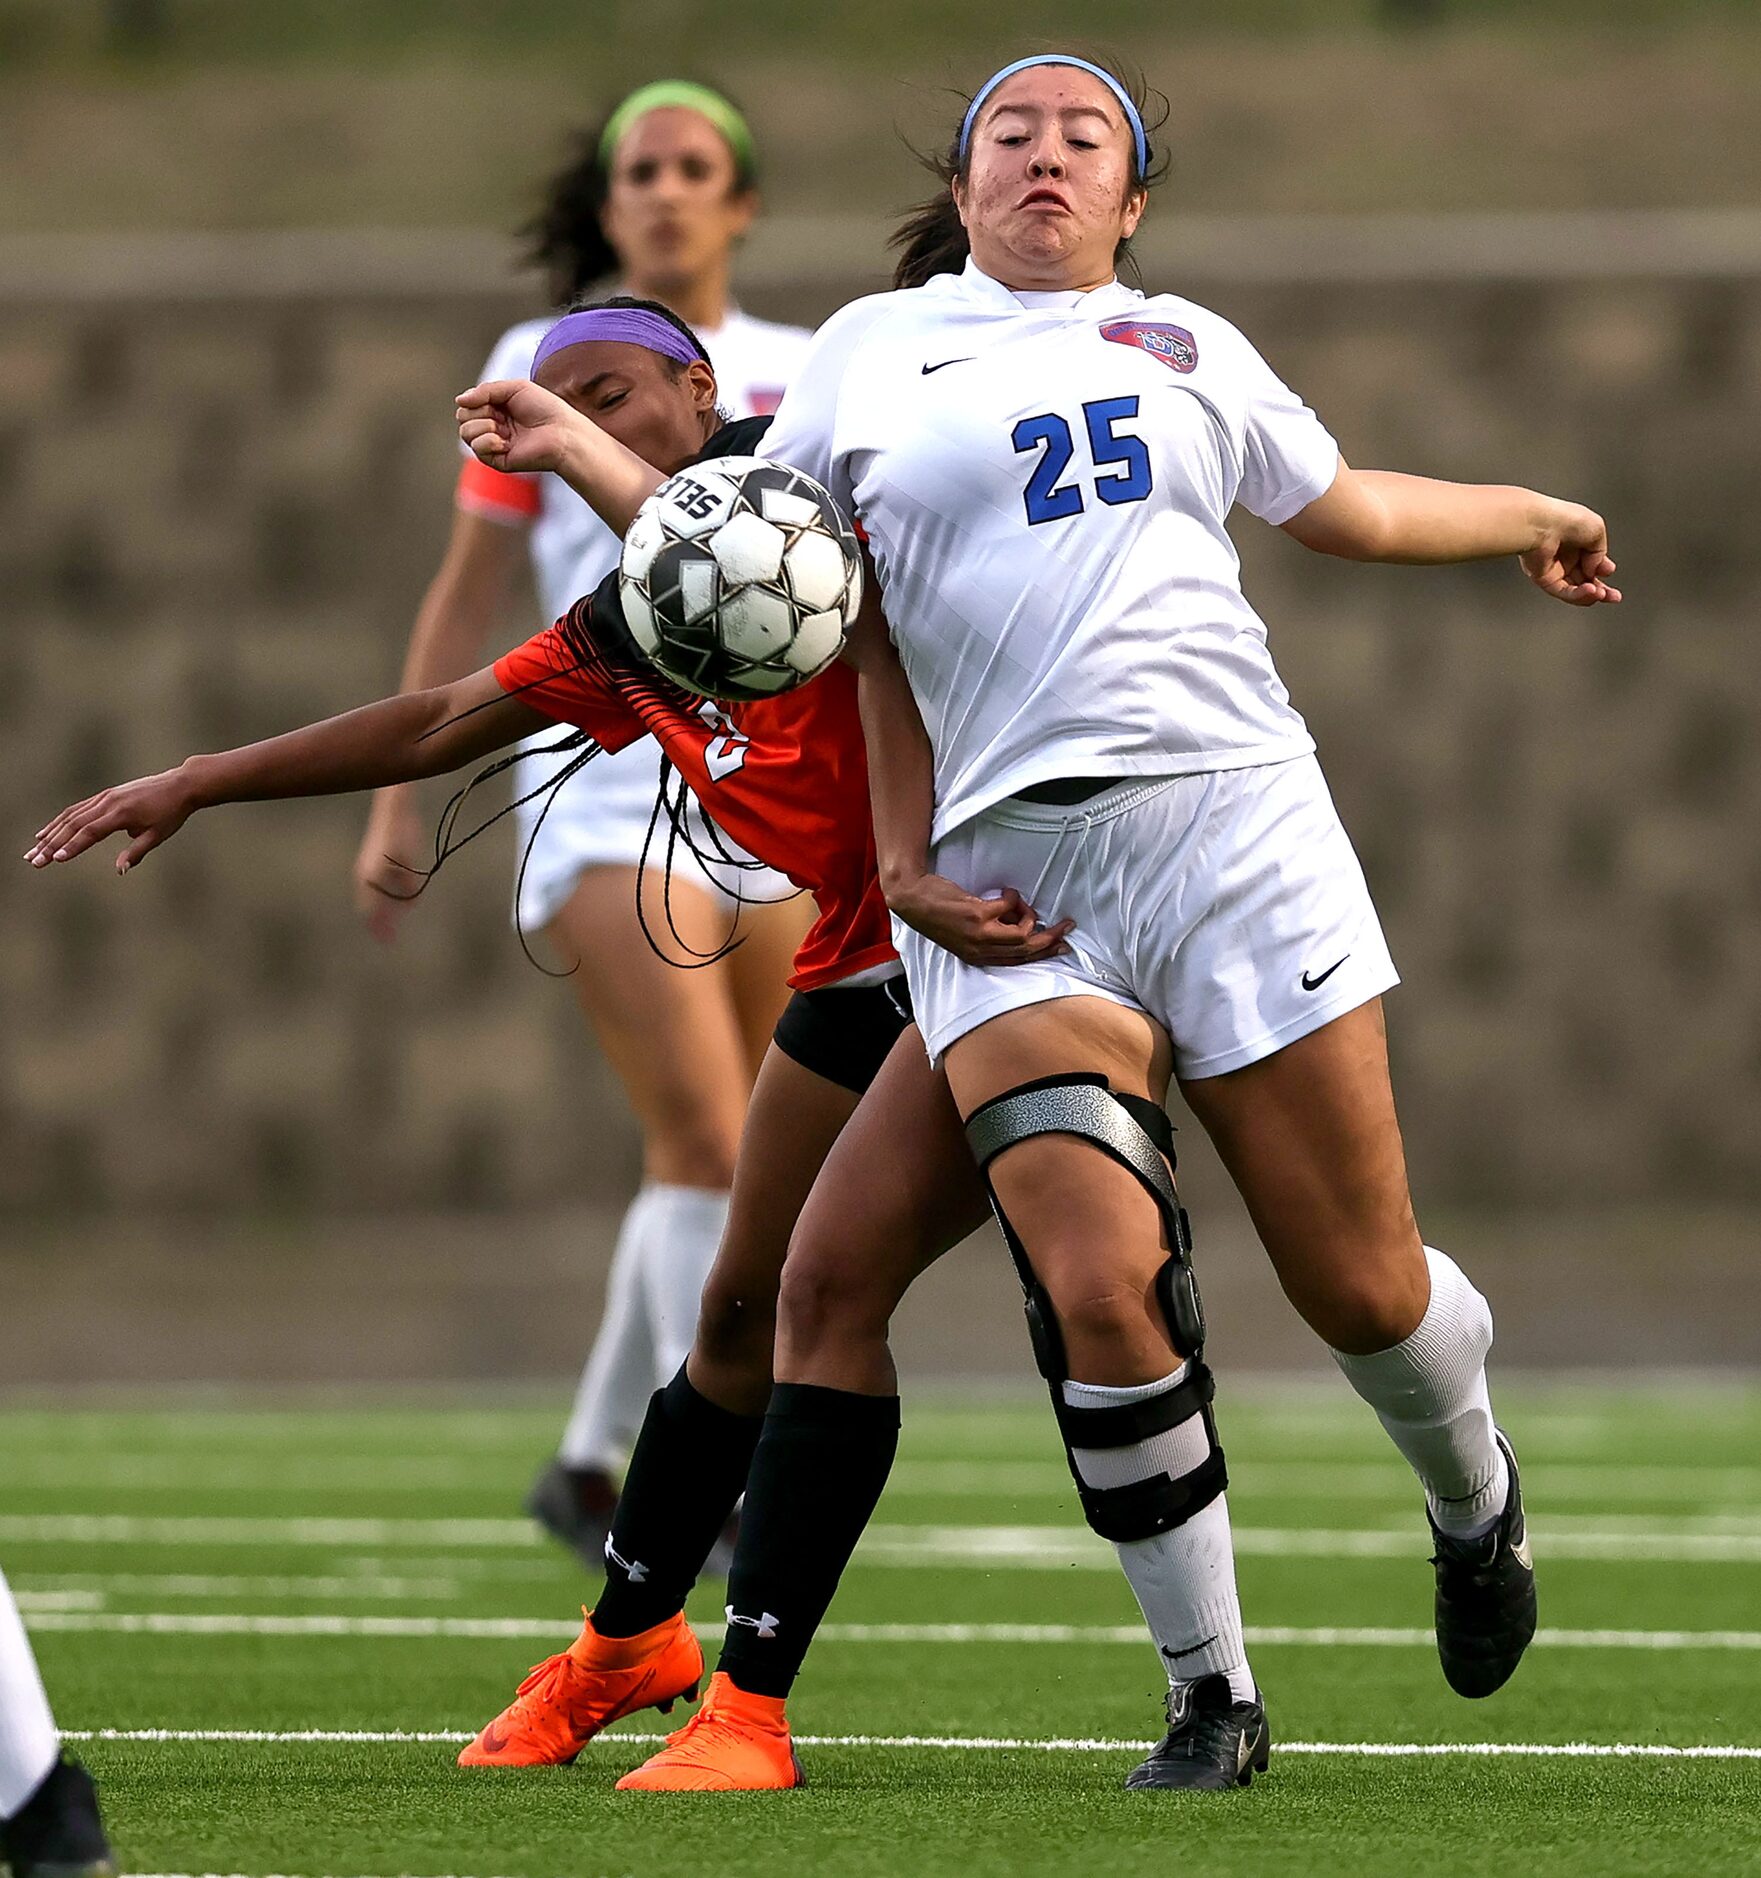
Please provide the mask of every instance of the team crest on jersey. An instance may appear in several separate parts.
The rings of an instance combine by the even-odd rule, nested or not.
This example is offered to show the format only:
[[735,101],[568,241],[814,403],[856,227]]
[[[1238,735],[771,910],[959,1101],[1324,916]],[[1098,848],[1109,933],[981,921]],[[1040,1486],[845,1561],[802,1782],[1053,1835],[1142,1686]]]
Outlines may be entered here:
[[1188,331],[1170,323],[1129,319],[1109,322],[1101,326],[1100,333],[1104,340],[1135,347],[1160,361],[1176,372],[1186,374],[1194,370],[1198,361],[1198,348],[1193,335]]

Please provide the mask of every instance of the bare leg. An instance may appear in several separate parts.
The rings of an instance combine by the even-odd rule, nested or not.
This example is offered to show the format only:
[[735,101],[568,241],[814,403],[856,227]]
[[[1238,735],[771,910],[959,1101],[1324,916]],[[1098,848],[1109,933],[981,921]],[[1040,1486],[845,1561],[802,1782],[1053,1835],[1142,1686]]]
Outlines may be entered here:
[[914,1029],[899,1041],[829,1156],[801,1211],[784,1272],[777,1354],[778,1380],[879,1396],[896,1394],[897,1381],[887,1339],[890,1316],[919,1273],[981,1225],[989,1212],[986,1197],[944,1077],[931,1069]]
[[1349,1353],[1381,1350],[1409,1335],[1423,1316],[1430,1292],[1425,1260],[1409,1194],[1403,1146],[1389,1077],[1380,999],[1374,1000],[1253,1065],[1228,1074],[1180,1084],[1183,1097],[1206,1130],[1241,1193],[1288,1298],[1329,1346]]
[[[1073,1381],[1134,1386],[1164,1377],[1180,1362],[1152,1287],[1168,1255],[1159,1213],[1151,1196],[1133,1175],[1079,1140],[1052,1134],[1009,1148],[991,1166],[997,1202],[1028,1249],[1035,1273],[1051,1298],[1062,1330]],[[1062,1073],[1104,1072],[1115,1090],[1163,1101],[1171,1073],[1172,1053],[1165,1033],[1146,1015],[1098,998],[1067,998],[1008,1013],[962,1037],[946,1055],[949,1086],[963,1115],[1024,1081]]]
[[[638,869],[608,865],[587,870],[547,934],[560,961],[570,967],[577,999],[636,1113],[643,1137],[644,1183],[621,1228],[601,1328],[587,1359],[561,1446],[562,1459],[578,1475],[568,1493],[593,1495],[595,1513],[610,1508],[612,1474],[627,1454],[651,1393],[677,1369],[691,1340],[703,1280],[720,1239],[751,1074],[727,961],[686,971],[655,955],[635,919]],[[708,893],[689,883],[674,884],[670,912],[684,942],[711,951],[725,933],[726,911]],[[649,874],[642,876],[645,911],[652,930],[667,931],[660,886]],[[597,1532],[584,1530],[582,1549],[597,1551]]]
[[741,1415],[762,1415],[770,1393],[779,1286],[793,1230],[822,1167],[858,1106],[857,1095],[803,1067],[773,1045],[765,1058],[750,1103],[724,1240],[704,1288],[697,1337],[687,1365],[692,1384],[717,1405]]
[[1375,999],[1247,1069],[1182,1085],[1185,1098],[1211,1136],[1246,1202],[1287,1296],[1328,1344],[1347,1379],[1372,1407],[1425,1486],[1433,1518],[1445,1533],[1470,1536],[1489,1530],[1506,1504],[1510,1475],[1496,1439],[1484,1366],[1493,1331],[1488,1305],[1447,1255],[1422,1245],[1414,1220],[1389,1075],[1380,1001]]
[[[1137,1177],[1078,1136],[1045,1134],[1004,1148],[987,1170],[998,1208],[1017,1237],[1062,1335],[1063,1365],[1050,1376],[1055,1409],[1089,1522],[1112,1541],[1173,1684],[1188,1684],[1251,1756],[1265,1726],[1245,1653],[1223,1477],[1209,1412],[1210,1372],[1176,1348],[1155,1289],[1170,1252],[1161,1209]],[[1005,1014],[969,1033],[947,1052],[949,1083],[964,1115],[1022,1083],[1060,1075],[1103,1072],[1114,1092],[1164,1100],[1173,1054],[1167,1034],[1147,1014],[1092,997],[1071,997]],[[1146,1764],[1132,1782],[1161,1785],[1163,1769]],[[1178,1754],[1168,1764],[1185,1781],[1193,1769]]]
[[812,904],[806,895],[773,904],[748,904],[741,909],[737,931],[740,943],[726,960],[734,1009],[746,1056],[755,1075],[769,1048],[775,1026],[790,995],[788,982],[796,953],[811,921]]

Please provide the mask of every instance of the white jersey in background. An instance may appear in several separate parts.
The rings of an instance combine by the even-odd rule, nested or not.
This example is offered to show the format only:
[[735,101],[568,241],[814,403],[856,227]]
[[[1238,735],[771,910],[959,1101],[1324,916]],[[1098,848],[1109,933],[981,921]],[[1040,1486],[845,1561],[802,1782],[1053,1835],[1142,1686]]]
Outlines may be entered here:
[[1171,294],[1148,297],[1116,282],[1087,293],[1015,293],[967,263],[964,273],[852,303],[821,329],[761,449],[817,478],[862,521],[879,571],[889,624],[936,753],[936,838],[1021,788],[1057,777],[1166,776],[1269,764],[1311,752],[1313,742],[1273,668],[1263,623],[1245,598],[1225,519],[1236,502],[1273,524],[1286,521],[1331,486],[1340,457],[1334,439],[1230,323]]
[[[517,817],[525,869],[517,913],[523,929],[540,930],[558,914],[586,866],[635,864],[640,860],[659,784],[661,752],[646,738],[614,755],[598,755],[560,789],[539,824],[546,797],[523,806]],[[616,564],[621,543],[584,501],[553,474],[509,474],[490,468],[466,450],[456,496],[458,508],[510,526],[529,528],[534,577],[547,621],[560,618],[580,595],[591,592]],[[735,308],[719,328],[698,331],[716,373],[720,406],[733,418],[773,413],[812,340],[808,329],[759,320]],[[536,347],[556,316],[523,321],[501,336],[484,366],[483,381],[528,377]],[[753,900],[780,900],[793,891],[785,879],[768,871],[744,870],[707,883],[724,891],[733,886]],[[555,730],[538,734],[520,747],[532,756],[516,770],[518,795],[538,786],[545,775],[543,749],[559,739]],[[700,871],[681,847],[675,868],[704,884]]]

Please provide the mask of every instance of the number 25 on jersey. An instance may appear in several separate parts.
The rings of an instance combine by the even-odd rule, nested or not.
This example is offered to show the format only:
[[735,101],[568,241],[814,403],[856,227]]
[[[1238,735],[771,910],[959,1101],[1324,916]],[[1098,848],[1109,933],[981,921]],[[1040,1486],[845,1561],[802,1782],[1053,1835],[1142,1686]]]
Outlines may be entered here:
[[[1088,402],[1082,406],[1094,494],[1108,506],[1140,502],[1151,493],[1153,482],[1149,452],[1141,436],[1116,431],[1115,425],[1138,415],[1139,397],[1133,394]],[[1069,421],[1058,413],[1046,413],[1021,419],[1011,434],[1016,453],[1042,451],[1024,490],[1025,517],[1031,526],[1081,514],[1087,503],[1081,479],[1063,480],[1078,450]]]

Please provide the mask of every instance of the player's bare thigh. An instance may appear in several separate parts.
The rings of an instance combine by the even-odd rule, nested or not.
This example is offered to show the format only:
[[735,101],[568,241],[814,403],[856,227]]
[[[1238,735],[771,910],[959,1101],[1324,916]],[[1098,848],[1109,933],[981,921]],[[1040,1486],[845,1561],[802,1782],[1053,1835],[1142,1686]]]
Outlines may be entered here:
[[928,1062],[920,1035],[913,1027],[902,1034],[829,1155],[801,1211],[784,1270],[777,1342],[778,1379],[871,1394],[891,1394],[897,1383],[887,1343],[887,1327],[898,1302],[927,1265],[982,1225],[989,1212],[986,1196],[945,1080]]
[[[1070,1136],[1048,1135],[1008,1148],[991,1163],[990,1176],[1000,1206],[1023,1244],[1059,1318],[1072,1379],[1130,1386],[1161,1379],[1177,1362],[1153,1286],[1168,1251],[1159,1208],[1140,1181],[1102,1152]],[[1062,1073],[1103,1073],[1114,1090],[1163,1101],[1172,1071],[1172,1050],[1165,1030],[1145,1013],[1094,997],[1066,997],[1002,1014],[957,1040],[946,1053],[947,1079],[962,1116],[1021,1083]]]
[[1211,1138],[1241,1194],[1287,1295],[1308,1323],[1332,1346],[1356,1354],[1390,1347],[1415,1329],[1429,1301],[1429,1279],[1409,1194],[1404,1153],[1389,1075],[1382,1010],[1378,997],[1256,1063],[1220,1076],[1182,1083],[1182,1095]]
[[[570,983],[637,1115],[644,1137],[644,1174],[652,1182],[722,1189],[730,1185],[752,1073],[735,1006],[727,960],[687,970],[658,956],[636,920],[637,868],[603,864],[587,869],[545,934],[562,966],[573,967]],[[669,900],[675,939],[653,882],[644,882],[644,913],[659,943],[681,959],[715,950],[728,936],[727,908],[695,884],[674,881]]]
[[795,1224],[829,1151],[858,1105],[857,1094],[804,1067],[773,1044],[762,1063],[747,1110],[728,1218],[718,1256],[705,1284],[689,1371],[694,1386],[719,1405],[735,1413],[762,1414],[770,1392],[779,1282]]
[[790,995],[788,983],[795,955],[813,918],[813,903],[806,893],[772,903],[753,901],[741,906],[736,933],[740,943],[726,960],[735,1013],[748,1061],[755,1074],[771,1046],[772,1034]]

